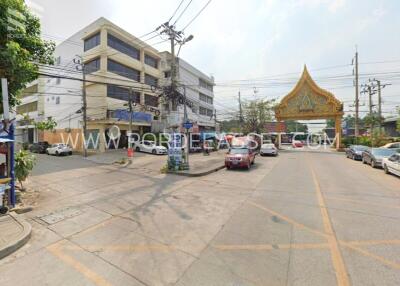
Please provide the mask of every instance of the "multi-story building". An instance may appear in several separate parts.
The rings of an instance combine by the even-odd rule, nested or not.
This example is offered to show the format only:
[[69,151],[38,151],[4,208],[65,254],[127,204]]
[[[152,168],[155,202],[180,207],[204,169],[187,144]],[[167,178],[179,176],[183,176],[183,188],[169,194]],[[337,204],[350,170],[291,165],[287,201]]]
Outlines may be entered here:
[[[191,103],[187,110],[188,120],[194,124],[194,132],[210,132],[215,131],[215,120],[214,97],[213,89],[214,85],[214,78],[206,75],[185,61],[180,58],[176,58],[176,80],[179,86],[186,86],[186,98]],[[182,125],[184,118],[184,109],[183,105],[175,105],[170,102],[162,102],[160,106],[161,112],[160,120],[153,123],[153,129],[159,131],[167,131],[179,129]],[[171,80],[171,54],[168,52],[161,52],[161,66],[164,76],[163,84],[170,84]],[[182,94],[182,87],[180,91]]]
[[[81,139],[83,122],[82,113],[82,83],[83,73],[76,70],[76,54],[81,56],[86,78],[85,86],[87,102],[87,124],[88,134],[97,139],[99,144],[90,144],[89,148],[105,151],[111,127],[118,126],[121,134],[118,148],[127,147],[127,134],[129,127],[128,99],[133,101],[133,130],[140,133],[150,131],[153,120],[157,119],[159,103],[155,88],[159,85],[159,80],[163,74],[160,68],[160,58],[158,51],[104,18],[100,18],[57,46],[55,53],[56,63],[54,67],[47,67],[41,68],[41,77],[36,81],[32,83],[23,91],[21,105],[17,107],[17,135],[21,141],[29,142],[45,140],[50,143],[61,142],[65,138],[73,138],[77,149],[82,148]],[[57,123],[57,128],[52,131],[37,131],[32,122],[45,120],[51,116]],[[79,80],[68,79],[72,77]],[[58,74],[58,78],[53,77]]]

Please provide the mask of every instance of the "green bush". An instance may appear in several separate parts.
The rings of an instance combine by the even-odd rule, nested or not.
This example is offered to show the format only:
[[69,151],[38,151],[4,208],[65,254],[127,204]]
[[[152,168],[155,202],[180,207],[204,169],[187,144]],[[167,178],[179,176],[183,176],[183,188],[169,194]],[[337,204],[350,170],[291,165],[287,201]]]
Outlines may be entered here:
[[25,150],[21,150],[15,154],[15,176],[19,183],[20,183],[22,191],[24,188],[22,182],[26,180],[33,168],[36,162],[36,158]]

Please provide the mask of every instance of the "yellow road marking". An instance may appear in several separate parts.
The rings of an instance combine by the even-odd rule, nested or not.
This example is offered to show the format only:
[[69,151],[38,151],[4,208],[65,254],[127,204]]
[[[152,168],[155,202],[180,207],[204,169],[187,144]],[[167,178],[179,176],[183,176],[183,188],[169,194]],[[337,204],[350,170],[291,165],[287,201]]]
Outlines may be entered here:
[[368,257],[373,258],[388,266],[398,269],[400,269],[400,264],[397,263],[386,259],[383,257],[376,255],[358,247],[352,245],[348,243],[342,242],[341,243],[341,244],[348,248],[358,252]]
[[53,244],[53,245],[47,247],[47,248],[50,252],[61,260],[69,265],[75,269],[97,285],[100,286],[111,286],[113,285],[95,272],[91,270],[81,263],[77,261],[70,256],[62,252],[60,248],[57,244]]
[[159,244],[150,245],[142,244],[138,244],[136,245],[82,245],[81,247],[75,246],[68,246],[64,247],[65,249],[76,250],[81,250],[83,249],[91,252],[100,251],[116,251],[139,252],[169,252],[175,250],[175,247],[167,245]]
[[344,201],[353,202],[361,204],[369,205],[374,206],[378,206],[387,208],[391,208],[400,209],[400,206],[388,205],[377,203],[369,202],[365,202],[361,200],[357,200],[345,198],[343,198],[332,196],[326,196],[324,197],[330,200],[335,200]]
[[347,245],[358,246],[362,246],[381,245],[395,245],[400,244],[400,240],[368,240],[366,241],[340,241],[340,243],[344,243]]
[[311,165],[310,164],[310,169],[315,187],[318,203],[320,205],[320,209],[323,223],[325,231],[329,236],[327,237],[328,243],[330,246],[331,256],[337,280],[338,285],[342,286],[346,286],[350,285],[348,274],[340,251],[337,239],[332,226],[323,196],[321,191],[320,186],[315,173]]
[[330,246],[326,243],[313,244],[311,243],[306,243],[302,244],[275,244],[277,245],[269,244],[265,244],[243,245],[214,245],[213,247],[219,250],[224,251],[244,250],[257,251],[277,250],[298,249],[325,249],[329,247]]
[[322,232],[309,227],[285,216],[281,214],[274,211],[274,210],[267,208],[269,207],[262,206],[258,204],[253,202],[250,202],[248,203],[273,215],[281,219],[286,221],[295,226],[299,228],[305,229],[311,232],[324,237],[328,237],[328,235]]

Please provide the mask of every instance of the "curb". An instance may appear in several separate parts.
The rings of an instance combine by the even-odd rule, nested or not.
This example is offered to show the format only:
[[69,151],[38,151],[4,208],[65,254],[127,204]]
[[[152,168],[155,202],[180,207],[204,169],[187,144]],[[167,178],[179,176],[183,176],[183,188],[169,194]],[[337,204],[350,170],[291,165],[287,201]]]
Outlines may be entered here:
[[198,177],[207,175],[225,168],[225,165],[222,165],[203,172],[193,173],[181,172],[167,171],[167,174],[171,174],[188,177]]
[[21,225],[23,229],[22,233],[19,238],[15,241],[11,242],[7,245],[4,247],[0,249],[0,259],[1,259],[9,255],[14,252],[20,248],[28,242],[31,236],[31,234],[32,228],[30,224],[23,219],[21,219],[15,214],[9,213],[9,217],[10,216],[17,222]]

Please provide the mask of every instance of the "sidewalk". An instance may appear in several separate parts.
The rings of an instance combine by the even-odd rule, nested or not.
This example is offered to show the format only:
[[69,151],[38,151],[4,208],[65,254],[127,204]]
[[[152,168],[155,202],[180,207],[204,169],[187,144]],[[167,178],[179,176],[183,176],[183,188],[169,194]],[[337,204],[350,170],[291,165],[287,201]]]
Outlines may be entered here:
[[217,171],[225,167],[224,160],[227,150],[220,150],[215,152],[211,152],[209,156],[205,156],[201,153],[191,154],[189,158],[190,170],[176,171],[170,171],[167,173],[174,174],[183,176],[194,177],[203,176]]
[[0,216],[0,259],[10,254],[18,249],[24,245],[29,240],[31,233],[31,225],[19,216],[15,214],[11,213],[6,215]]

